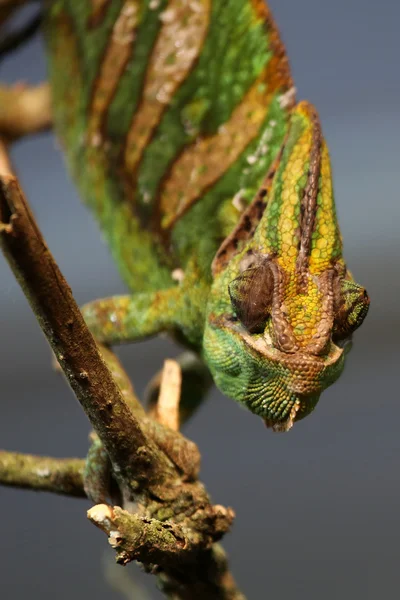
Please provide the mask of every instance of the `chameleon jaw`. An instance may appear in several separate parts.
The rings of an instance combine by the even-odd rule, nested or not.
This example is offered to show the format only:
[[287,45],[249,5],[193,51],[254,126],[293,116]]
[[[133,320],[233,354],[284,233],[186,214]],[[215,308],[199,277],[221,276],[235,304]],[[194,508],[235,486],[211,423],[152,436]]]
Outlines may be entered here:
[[300,400],[296,400],[296,401],[290,412],[289,416],[286,420],[282,421],[276,421],[272,419],[265,418],[264,422],[267,428],[271,428],[275,432],[288,432],[293,426],[297,416],[299,410],[301,405]]
[[291,354],[282,352],[270,346],[265,336],[259,336],[257,340],[252,336],[244,334],[249,347],[265,360],[271,370],[274,364],[286,371],[286,375],[278,368],[276,374],[277,379],[281,379],[282,385],[280,392],[278,383],[274,394],[275,398],[265,403],[264,410],[252,410],[262,417],[266,426],[276,432],[288,432],[295,423],[311,413],[317,404],[322,392],[338,378],[343,368],[345,353],[344,349],[332,343],[329,350],[325,356],[318,356],[302,351]]
[[251,335],[239,322],[222,317],[208,320],[213,324],[207,330],[206,344],[209,344],[207,362],[213,374],[215,383],[223,393],[244,405],[252,412],[262,418],[266,425],[276,431],[289,431],[294,423],[311,413],[315,407],[323,390],[330,386],[339,377],[344,365],[345,351],[332,342],[324,356],[317,356],[305,350],[289,353],[282,352],[272,345],[272,341],[264,334]]

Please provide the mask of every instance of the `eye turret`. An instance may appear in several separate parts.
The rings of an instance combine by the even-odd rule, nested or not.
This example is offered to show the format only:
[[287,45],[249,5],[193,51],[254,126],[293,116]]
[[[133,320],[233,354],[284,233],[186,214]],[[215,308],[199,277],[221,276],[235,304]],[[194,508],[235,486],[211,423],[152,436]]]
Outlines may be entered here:
[[363,322],[368,312],[370,301],[369,297],[365,288],[348,279],[341,279],[338,283],[335,292],[334,312],[333,341],[338,342],[350,336]]
[[273,295],[273,291],[274,281],[272,271],[267,261],[258,266],[248,268],[229,284],[229,292],[232,305],[238,318],[247,330],[251,333],[263,333],[270,313]]

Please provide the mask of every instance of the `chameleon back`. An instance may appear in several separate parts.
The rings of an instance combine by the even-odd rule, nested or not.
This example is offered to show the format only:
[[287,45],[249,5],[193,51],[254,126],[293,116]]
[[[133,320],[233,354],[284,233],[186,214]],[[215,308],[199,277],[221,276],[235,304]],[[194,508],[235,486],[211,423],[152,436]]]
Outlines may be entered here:
[[61,0],[54,0],[46,7],[46,35],[49,54],[56,129],[66,154],[69,168],[84,201],[93,212],[123,277],[131,289],[143,291],[167,288],[189,272],[207,286],[211,284],[211,263],[220,244],[232,230],[264,178],[284,139],[289,114],[294,102],[294,91],[285,52],[269,11],[261,0]]

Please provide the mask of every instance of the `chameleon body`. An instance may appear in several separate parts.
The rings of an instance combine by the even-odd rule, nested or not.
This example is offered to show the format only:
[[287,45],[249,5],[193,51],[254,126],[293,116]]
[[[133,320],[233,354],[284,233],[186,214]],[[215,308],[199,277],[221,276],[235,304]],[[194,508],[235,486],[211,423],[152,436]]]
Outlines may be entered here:
[[369,302],[365,289],[355,283],[344,262],[334,202],[329,156],[315,108],[307,102],[297,104],[286,53],[268,7],[260,0],[54,0],[45,4],[45,27],[54,105],[55,125],[73,177],[87,206],[93,211],[131,295],[95,301],[82,309],[93,334],[106,345],[134,341],[166,331],[198,356],[194,369],[201,367],[206,382],[209,370],[221,391],[250,409],[276,430],[288,430],[296,420],[313,411],[321,392],[341,374],[351,335],[365,317]]

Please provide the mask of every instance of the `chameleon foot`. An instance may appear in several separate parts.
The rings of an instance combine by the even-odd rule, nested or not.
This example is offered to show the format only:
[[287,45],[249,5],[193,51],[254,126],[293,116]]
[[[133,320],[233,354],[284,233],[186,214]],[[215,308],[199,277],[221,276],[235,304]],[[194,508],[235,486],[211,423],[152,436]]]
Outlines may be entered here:
[[90,437],[91,443],[86,460],[84,472],[84,489],[86,494],[95,504],[106,503],[111,499],[111,464],[108,456],[104,448],[96,434],[92,433]]

